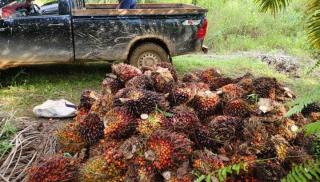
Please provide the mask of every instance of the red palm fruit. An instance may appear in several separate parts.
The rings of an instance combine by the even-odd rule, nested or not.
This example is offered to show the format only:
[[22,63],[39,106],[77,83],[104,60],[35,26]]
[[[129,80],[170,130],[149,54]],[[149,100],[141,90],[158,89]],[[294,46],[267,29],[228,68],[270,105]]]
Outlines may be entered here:
[[122,90],[121,90],[115,95],[113,105],[115,106],[126,107],[130,113],[137,117],[138,117],[142,114],[148,114],[154,111],[155,111],[156,107],[160,107],[163,105],[162,101],[165,100],[164,96],[158,93],[151,91],[144,90],[140,89],[127,88]]
[[212,172],[213,171],[215,171],[224,167],[224,161],[219,158],[218,155],[217,155],[206,149],[204,150],[198,150],[193,152],[192,161],[192,168],[202,173],[203,174],[208,174]]
[[200,80],[200,79],[197,73],[187,73],[183,75],[182,81],[185,82],[199,82]]
[[67,124],[61,129],[57,131],[56,135],[58,143],[58,148],[63,152],[74,154],[81,151],[85,146],[85,142],[80,135],[79,128],[79,124],[75,122]]
[[178,80],[177,72],[172,63],[166,62],[162,62],[155,65],[157,67],[167,68],[169,70],[175,81],[179,81]]
[[68,181],[77,181],[78,169],[78,163],[74,160],[71,158],[64,157],[60,155],[57,155],[40,161],[39,164],[35,165],[32,166],[27,173],[27,182],[49,182]]
[[[137,130],[141,135],[145,136],[149,136],[164,125],[164,123],[167,123],[167,119],[165,115],[159,112],[153,112],[155,113],[150,113],[152,114],[142,116],[142,118],[138,120],[138,125]],[[146,118],[143,118],[144,117]]]
[[193,99],[193,98],[196,94],[198,89],[197,90],[196,84],[192,83],[181,83],[173,88],[170,93],[168,99],[169,100],[171,105],[175,106],[176,105],[184,104],[188,102]]
[[197,112],[200,119],[201,118],[202,119],[206,117],[214,114],[216,110],[220,103],[220,96],[208,90],[206,91],[199,91],[195,96],[192,101],[190,101],[189,105],[194,108]]
[[175,81],[169,69],[165,68],[158,67],[153,71],[151,73],[151,79],[153,83],[154,87],[157,92],[165,93],[169,93],[173,87],[175,83]]
[[126,108],[120,107],[116,107],[108,112],[105,116],[103,120],[105,128],[104,133],[106,138],[107,137],[116,138],[116,139],[120,138],[124,138],[128,137],[134,133],[136,129],[137,123],[136,119],[132,116]]
[[147,143],[147,147],[148,151],[145,152],[145,158],[151,161],[154,167],[161,171],[168,168],[172,167],[177,166],[183,162],[188,159],[191,154],[192,150],[192,143],[186,136],[174,132],[170,132],[165,130],[158,130],[152,135],[148,138]]
[[234,82],[234,83],[238,85],[243,89],[244,89],[246,93],[253,93],[254,89],[253,83],[254,77],[251,73],[246,73],[245,75],[241,77],[236,79]]
[[218,78],[214,78],[212,81],[212,82],[209,83],[210,87],[211,88],[209,89],[214,91],[226,85],[233,83],[233,79],[232,79],[228,77],[216,77]]
[[278,161],[270,160],[269,161],[263,162],[258,162],[253,164],[251,168],[253,168],[252,171],[254,172],[252,172],[255,178],[260,181],[271,181],[269,182],[275,181],[273,182],[280,181],[286,175],[286,171],[285,170]]
[[248,103],[245,101],[241,99],[237,99],[227,102],[223,109],[223,114],[226,115],[235,117],[239,117],[244,118],[250,116],[250,115],[252,112],[252,111]]
[[95,157],[104,155],[105,150],[104,143],[105,145],[105,141],[104,139],[100,139],[102,140],[98,140],[100,141],[94,145],[89,147],[89,158],[93,158]]
[[125,83],[125,87],[127,88],[131,87],[130,88],[142,89],[147,90],[153,90],[153,85],[151,79],[146,75],[138,75],[140,76],[136,76],[131,79]]
[[134,159],[129,162],[129,164],[128,169],[126,173],[125,180],[127,182],[148,182],[159,181],[159,179],[157,179],[157,174],[153,167],[152,167],[147,160],[142,157],[135,157]]
[[113,103],[113,95],[109,94],[103,94],[92,106],[90,112],[96,113],[97,114],[101,117],[103,117],[108,111],[112,109]]
[[132,78],[136,76],[138,76],[142,74],[141,70],[133,66],[127,64],[121,63],[120,64],[116,64],[112,65],[112,71],[121,81],[126,82]]
[[289,145],[288,141],[286,139],[279,135],[276,135],[271,137],[271,141],[269,145],[270,149],[269,151],[281,161],[283,161],[287,156]]
[[221,75],[219,71],[213,68],[209,68],[211,69],[207,69],[200,72],[199,75],[200,80],[204,82],[210,84],[208,83],[212,83],[215,78],[220,77],[221,77]]
[[108,139],[104,141],[104,148],[105,152],[104,153],[104,157],[106,161],[107,165],[111,165],[115,167],[116,169],[121,170],[126,170],[128,166],[128,164],[125,160],[123,153],[119,150],[120,146],[123,144],[123,140],[121,140],[117,139],[117,140],[112,139]]
[[124,171],[119,169],[115,166],[111,164],[107,164],[107,163],[103,157],[104,156],[98,156],[93,158],[92,158],[84,164],[80,172],[80,176],[79,179],[81,182],[123,182],[124,180],[124,176],[123,178]]
[[104,135],[103,130],[104,132],[104,126],[103,122],[97,114],[93,113],[89,113],[79,124],[79,129],[80,135],[86,143],[86,144],[91,145],[92,145],[98,142]]
[[278,84],[276,79],[274,78],[265,77],[261,77],[256,79],[253,81],[254,89],[255,87],[255,92],[259,97],[264,98],[270,98],[274,100],[276,99],[276,89],[278,89]]
[[124,86],[123,82],[119,79],[118,79],[116,75],[112,74],[107,74],[105,79],[103,80],[102,85],[102,94],[113,94],[117,93],[120,89],[124,88]]
[[192,132],[193,132],[195,127],[199,125],[200,121],[195,113],[187,110],[182,110],[180,111],[173,111],[174,113],[170,116],[169,116],[167,121],[166,123],[166,127],[171,130],[178,132],[184,133],[188,135]]
[[207,84],[203,82],[199,82],[195,83],[192,84],[195,84],[197,91],[197,92],[210,90],[210,88],[209,84]]
[[236,117],[224,116],[218,116],[209,123],[210,136],[215,140],[217,144],[223,145],[225,143],[231,143],[237,140],[242,138],[243,127],[243,123],[242,119]]
[[220,89],[222,92],[223,100],[224,102],[228,102],[235,99],[239,99],[243,97],[244,97],[245,93],[245,92],[239,85],[235,84],[229,84],[224,86]]
[[100,96],[101,95],[98,95],[95,91],[87,90],[83,92],[82,93],[80,99],[80,103],[78,107],[78,110],[82,110],[88,112],[91,108],[91,107],[94,103]]

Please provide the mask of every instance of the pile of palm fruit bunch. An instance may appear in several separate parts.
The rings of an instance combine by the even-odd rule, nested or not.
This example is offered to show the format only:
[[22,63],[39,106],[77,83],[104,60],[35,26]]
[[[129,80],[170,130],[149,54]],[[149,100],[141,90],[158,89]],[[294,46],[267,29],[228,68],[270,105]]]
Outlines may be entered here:
[[[51,157],[33,166],[28,173],[28,181],[70,181],[93,182],[191,182],[197,179],[200,174],[212,174],[209,180],[216,181],[215,173],[223,168],[237,164],[241,164],[236,173],[229,174],[224,180],[229,181],[278,181],[287,174],[291,167],[313,158],[313,152],[311,148],[312,137],[306,137],[300,132],[300,128],[310,122],[319,112],[315,106],[300,114],[296,114],[290,118],[284,117],[287,111],[286,102],[295,98],[294,94],[286,87],[273,78],[263,77],[256,78],[248,73],[238,78],[230,78],[223,75],[217,70],[213,68],[186,74],[178,78],[177,73],[171,64],[165,63],[158,64],[152,67],[138,68],[123,63],[112,66],[112,72],[103,80],[101,93],[89,90],[82,92],[78,113],[73,122],[68,124],[56,133],[59,145],[59,155]],[[71,155],[69,157],[62,155],[67,153]]]

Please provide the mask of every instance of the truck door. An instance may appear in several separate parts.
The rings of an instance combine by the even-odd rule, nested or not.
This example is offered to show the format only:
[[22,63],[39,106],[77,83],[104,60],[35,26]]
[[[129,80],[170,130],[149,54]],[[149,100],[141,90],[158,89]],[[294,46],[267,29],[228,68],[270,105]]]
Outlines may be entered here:
[[5,67],[7,66],[10,59],[10,55],[12,54],[10,50],[10,41],[12,37],[11,36],[11,22],[6,20],[0,19],[0,69]]
[[61,14],[45,15],[38,14],[32,15],[21,17],[16,17],[12,18],[12,44],[10,45],[15,58],[13,61],[17,62],[21,62],[23,64],[35,64],[54,63],[58,63],[69,62],[73,60],[73,49],[71,23],[71,15],[59,15]]

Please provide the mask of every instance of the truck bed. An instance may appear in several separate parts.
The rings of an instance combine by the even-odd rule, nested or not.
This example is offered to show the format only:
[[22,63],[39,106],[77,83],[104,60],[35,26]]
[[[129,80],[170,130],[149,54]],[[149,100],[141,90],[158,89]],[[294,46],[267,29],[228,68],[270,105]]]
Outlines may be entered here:
[[78,9],[74,9],[71,13],[75,16],[83,16],[100,15],[104,16],[109,15],[109,16],[116,15],[178,15],[189,14],[187,15],[194,14],[203,14],[207,12],[208,10],[197,6],[185,4],[175,4],[169,3],[164,4],[156,3],[154,4],[139,4],[137,5],[137,9],[116,9],[117,5],[118,4],[86,4],[85,7]]

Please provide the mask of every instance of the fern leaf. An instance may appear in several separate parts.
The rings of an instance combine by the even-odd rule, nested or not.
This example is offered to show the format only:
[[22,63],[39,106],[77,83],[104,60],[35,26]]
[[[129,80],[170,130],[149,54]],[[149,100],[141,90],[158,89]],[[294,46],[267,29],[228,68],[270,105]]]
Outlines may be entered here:
[[314,134],[319,134],[320,132],[320,121],[319,121],[312,123],[308,124],[303,127],[303,130],[306,136],[308,136]]
[[283,182],[305,182],[310,181],[319,180],[320,170],[320,160],[315,160],[317,161],[309,161],[303,164],[298,165],[293,167],[286,177],[281,180]]

